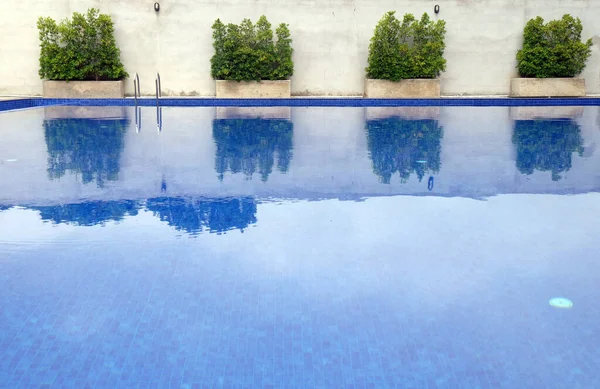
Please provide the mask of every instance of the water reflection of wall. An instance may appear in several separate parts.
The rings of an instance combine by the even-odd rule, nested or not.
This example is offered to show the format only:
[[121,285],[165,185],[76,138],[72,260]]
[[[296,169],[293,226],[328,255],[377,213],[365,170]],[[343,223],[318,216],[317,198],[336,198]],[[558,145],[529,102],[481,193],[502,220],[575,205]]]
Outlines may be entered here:
[[[600,139],[599,132],[594,130],[595,108],[569,107],[515,107],[511,108],[475,107],[466,107],[461,109],[443,108],[440,120],[444,127],[444,140],[442,144],[442,168],[436,182],[436,190],[448,184],[450,193],[470,193],[474,196],[483,196],[499,193],[575,193],[600,190],[599,156],[593,152],[595,145]],[[523,169],[527,164],[525,156],[535,154],[527,154],[525,148],[519,148],[527,138],[530,145],[528,153],[545,153],[553,151],[546,147],[557,142],[563,142],[555,151],[561,150],[566,146],[571,147],[570,157],[571,169],[565,170],[559,166],[566,160],[554,156],[544,164],[549,170],[564,171],[560,180],[552,180],[552,174],[535,168],[528,172]],[[532,131],[525,128],[531,124],[517,124],[518,129],[515,134],[515,123],[535,120],[547,122],[554,122],[565,116],[572,116],[569,122],[573,124],[574,133],[579,128],[584,152],[580,155],[575,146],[578,142],[576,136],[571,140],[565,140],[564,136],[551,140],[545,131]],[[548,120],[544,118],[549,115],[555,115]]]
[[[517,146],[513,141],[515,119],[505,107],[440,107],[438,123],[444,134],[439,141],[439,172],[435,173],[435,188],[429,193],[427,182],[420,182],[416,169],[411,163],[405,164],[411,173],[407,180],[401,180],[397,171],[392,176],[389,184],[384,184],[373,170],[373,152],[385,155],[386,142],[370,148],[364,108],[317,108],[297,107],[291,108],[293,128],[291,137],[289,167],[277,169],[277,148],[271,145],[264,149],[273,151],[273,165],[266,181],[258,179],[248,180],[245,174],[231,174],[227,168],[223,181],[215,169],[217,154],[227,158],[239,155],[253,157],[261,153],[241,151],[238,145],[223,154],[217,153],[218,144],[212,136],[216,108],[164,107],[163,112],[163,130],[159,135],[154,131],[126,131],[123,136],[123,149],[120,154],[118,177],[104,188],[84,183],[76,175],[66,174],[59,180],[49,180],[47,172],[47,149],[43,130],[44,111],[32,110],[0,115],[0,158],[15,158],[18,162],[0,164],[0,182],[6,183],[0,192],[0,203],[47,205],[78,202],[82,198],[94,200],[113,200],[137,198],[180,197],[234,198],[241,197],[322,198],[326,197],[351,198],[373,195],[410,194],[480,197],[503,193],[567,193],[600,190],[599,154],[594,151],[600,137],[596,124],[597,107],[585,108],[582,114],[572,120],[579,126],[583,153],[572,153],[570,170],[561,173],[561,180],[553,181],[550,173],[536,169],[530,174],[522,174],[518,168]],[[144,122],[153,122],[157,111],[150,107],[143,107]],[[243,136],[229,144],[239,145]],[[433,169],[428,168],[424,175],[432,174]],[[162,182],[168,185],[163,193]],[[256,140],[245,144],[256,145]],[[410,120],[427,120],[414,117]]]

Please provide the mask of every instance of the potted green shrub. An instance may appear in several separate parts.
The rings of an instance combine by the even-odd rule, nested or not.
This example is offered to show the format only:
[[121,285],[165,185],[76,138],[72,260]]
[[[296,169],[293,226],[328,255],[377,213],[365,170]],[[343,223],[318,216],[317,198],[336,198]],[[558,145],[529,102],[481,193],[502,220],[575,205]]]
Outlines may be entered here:
[[281,23],[275,31],[276,39],[274,37],[271,25],[265,16],[261,16],[255,25],[248,19],[244,19],[240,25],[231,24],[225,25],[218,18],[213,25],[213,40],[214,54],[211,60],[211,75],[216,81],[216,97],[221,98],[235,97],[240,98],[262,97],[263,98],[290,97],[291,93],[290,78],[293,74],[292,49],[291,45],[292,41],[288,25]]
[[576,77],[584,70],[585,64],[591,53],[592,40],[588,39],[585,43],[581,41],[582,24],[579,18],[576,19],[566,13],[560,20],[553,20],[544,25],[544,21],[540,16],[530,20],[524,28],[523,47],[517,53],[517,68],[520,78],[511,79],[510,97],[578,97],[585,96],[585,79]]
[[376,26],[369,48],[368,63],[366,70],[365,97],[386,98],[440,97],[440,86],[438,76],[445,70],[446,62],[443,56],[445,45],[445,20],[432,21],[425,12],[419,21],[411,14],[405,14],[401,23],[395,16],[395,12],[391,11],[386,13]]
[[74,13],[71,20],[65,19],[58,24],[51,18],[39,18],[37,24],[40,42],[40,65],[39,74],[43,81],[43,97],[66,98],[113,98],[124,97],[124,79],[129,77],[120,60],[120,51],[116,45],[113,23],[109,15],[100,14],[97,9],[93,8],[87,11],[86,15]]

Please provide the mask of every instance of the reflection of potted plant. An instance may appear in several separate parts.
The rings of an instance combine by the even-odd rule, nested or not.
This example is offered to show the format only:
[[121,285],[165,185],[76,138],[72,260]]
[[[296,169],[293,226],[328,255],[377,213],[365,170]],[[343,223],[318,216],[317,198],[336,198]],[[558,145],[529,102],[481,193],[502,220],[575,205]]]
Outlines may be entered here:
[[219,233],[234,229],[242,230],[255,223],[257,207],[253,198],[229,199],[155,198],[146,200],[146,208],[161,219],[177,229],[194,235],[206,228],[211,232]]
[[125,119],[104,119],[100,120],[92,119],[53,119],[44,121],[45,138],[49,155],[48,162],[48,174],[51,179],[61,178],[68,171],[81,175],[81,180],[85,184],[95,181],[98,187],[103,187],[106,181],[112,181],[117,179],[120,168],[120,155],[124,145],[123,136],[130,122]]
[[97,9],[91,8],[86,15],[77,13],[73,14],[72,20],[66,20],[58,24],[51,18],[39,18],[37,23],[40,41],[40,64],[39,75],[43,80],[43,97],[65,98],[80,97],[86,98],[90,97],[115,98],[124,97],[124,78],[129,77],[120,60],[120,52],[115,41],[113,23],[109,15],[100,14]]
[[277,28],[275,33],[278,39],[273,40],[273,32],[270,24],[265,16],[261,16],[255,26],[249,19],[244,19],[240,25],[230,24],[224,25],[218,18],[213,25],[213,44],[215,52],[211,60],[211,75],[216,81],[216,97],[238,97],[242,98],[261,97],[266,98],[291,97],[290,78],[293,74],[292,51],[290,33],[287,25],[282,23]]
[[[161,219],[178,230],[196,234],[205,229],[211,232],[221,233],[229,230],[236,229],[244,230],[248,226],[257,222],[256,216],[257,208],[255,200],[249,197],[228,199],[204,199],[169,197],[163,197],[144,200],[96,201],[75,204],[68,204],[53,206],[37,206],[29,208],[40,212],[42,220],[54,223],[65,223],[80,226],[92,226],[112,221],[122,221],[125,216],[134,216],[138,215],[139,210],[145,208]],[[0,211],[11,208],[0,206]]]
[[443,135],[443,130],[438,124],[437,120],[407,120],[396,117],[392,117],[385,119],[371,120],[366,123],[368,146],[373,164],[373,169],[383,183],[390,184],[392,175],[398,172],[402,182],[406,182],[412,173],[415,173],[420,181],[428,173],[437,173],[440,168],[441,139]]
[[397,19],[393,11],[385,14],[383,18],[378,22],[369,46],[368,65],[366,69],[367,77],[365,84],[365,97],[382,98],[440,97],[440,86],[438,76],[445,70],[446,61],[443,57],[445,46],[445,24],[444,20],[432,21],[426,12],[418,21],[412,14],[405,14],[402,23]]
[[574,78],[582,72],[591,53],[592,40],[581,42],[582,24],[579,18],[576,19],[566,13],[560,20],[553,20],[544,25],[544,20],[540,17],[530,20],[524,29],[523,48],[517,52],[517,67],[520,77],[511,80],[511,97],[576,97],[585,96],[585,78]]
[[275,159],[275,152],[277,156],[277,167],[280,172],[287,172],[292,156],[293,124],[290,120],[270,119],[214,119],[213,124],[213,135],[216,145],[216,163],[215,168],[222,181],[225,172],[229,171],[233,173],[243,172],[249,180],[255,172],[259,173],[263,181],[267,180],[269,175],[272,171]]
[[108,221],[121,221],[126,216],[137,216],[140,205],[137,201],[123,200],[121,201],[95,201],[76,204],[67,204],[55,206],[48,206],[32,207],[30,208],[39,211],[42,220],[57,223],[66,223],[81,226],[91,226],[104,223]]
[[581,156],[584,150],[580,127],[575,121],[568,119],[564,120],[516,120],[512,140],[516,146],[517,152],[516,168],[523,174],[532,174],[535,170],[544,171],[551,171],[553,181],[561,180],[561,173],[568,171],[571,167],[572,161],[572,155],[575,151]]

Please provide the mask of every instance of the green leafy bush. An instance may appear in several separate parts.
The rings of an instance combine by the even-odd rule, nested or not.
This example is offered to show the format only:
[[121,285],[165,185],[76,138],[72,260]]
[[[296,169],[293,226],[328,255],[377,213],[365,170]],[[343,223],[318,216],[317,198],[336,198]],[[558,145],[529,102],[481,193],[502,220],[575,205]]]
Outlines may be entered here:
[[544,25],[544,20],[540,17],[531,20],[525,25],[523,48],[517,52],[517,68],[521,77],[532,78],[548,78],[575,77],[583,71],[585,64],[591,53],[592,40],[588,39],[585,43],[581,41],[582,24],[579,18],[576,19],[566,13],[560,20],[553,20]]
[[240,25],[230,24],[224,25],[218,18],[213,25],[213,45],[215,52],[211,60],[211,75],[214,79],[242,81],[279,80],[289,79],[293,74],[293,65],[290,32],[287,25],[282,23],[277,28],[275,32],[277,38],[274,42],[273,32],[270,24],[265,16],[261,16],[255,26],[249,19],[244,19]]
[[445,46],[445,21],[439,20],[435,22],[430,19],[427,13],[423,14],[420,20],[416,20],[412,14],[405,14],[402,23],[397,19],[394,10],[386,13],[377,25],[369,47],[368,64],[366,70],[368,78],[396,81],[404,79],[427,78],[436,78],[446,69],[446,61],[443,57]]
[[391,117],[384,119],[369,120],[366,124],[368,148],[374,171],[383,183],[389,184],[393,174],[398,173],[402,183],[406,182],[410,177],[411,173],[415,173],[420,181],[428,172],[437,173],[440,167],[441,140],[443,136],[443,128],[439,125],[437,120],[428,119],[418,120],[409,120],[396,117]]
[[66,19],[59,24],[51,18],[39,18],[37,24],[40,42],[40,65],[39,74],[42,79],[55,80],[118,80],[128,77],[123,65],[120,61],[120,52],[115,41],[113,23],[109,15],[101,14],[93,8],[88,10],[87,14],[74,13],[72,20]]

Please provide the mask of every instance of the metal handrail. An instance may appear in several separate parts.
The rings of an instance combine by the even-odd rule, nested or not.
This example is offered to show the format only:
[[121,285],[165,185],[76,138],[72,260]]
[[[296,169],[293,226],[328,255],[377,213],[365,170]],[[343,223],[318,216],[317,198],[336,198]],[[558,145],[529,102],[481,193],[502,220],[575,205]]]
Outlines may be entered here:
[[139,74],[135,73],[133,81],[134,85],[134,98],[137,106],[137,101],[138,97],[141,97],[140,88]]
[[[138,107],[138,98],[141,98],[140,85],[139,76],[136,72],[133,79],[134,87],[135,111],[136,133],[140,132],[142,126],[141,107]],[[155,80],[156,94],[157,120],[157,129],[159,133],[162,131],[162,108],[159,101],[162,96],[162,92],[160,75],[157,71]]]

